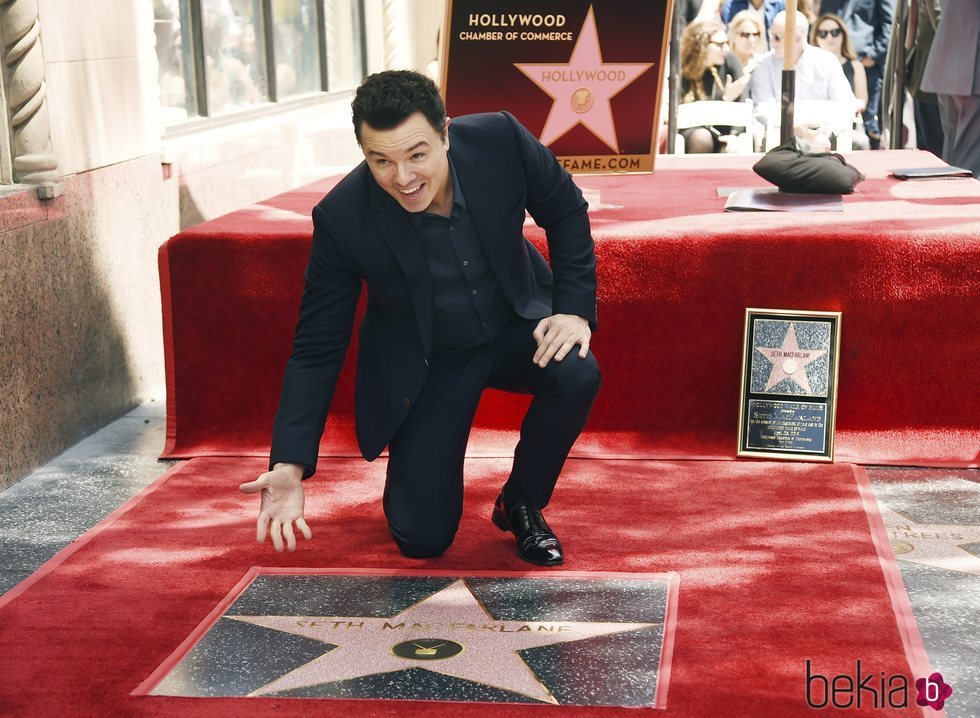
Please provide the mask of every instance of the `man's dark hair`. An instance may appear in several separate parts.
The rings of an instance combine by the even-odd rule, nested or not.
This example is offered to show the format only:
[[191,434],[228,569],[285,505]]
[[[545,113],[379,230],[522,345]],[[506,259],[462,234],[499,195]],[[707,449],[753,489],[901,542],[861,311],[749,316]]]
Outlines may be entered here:
[[373,74],[365,78],[357,90],[352,105],[352,116],[357,142],[361,143],[361,130],[363,122],[375,130],[389,130],[399,125],[416,112],[421,112],[430,124],[440,135],[444,136],[446,125],[446,111],[437,87],[431,79],[417,72],[400,70],[391,70]]

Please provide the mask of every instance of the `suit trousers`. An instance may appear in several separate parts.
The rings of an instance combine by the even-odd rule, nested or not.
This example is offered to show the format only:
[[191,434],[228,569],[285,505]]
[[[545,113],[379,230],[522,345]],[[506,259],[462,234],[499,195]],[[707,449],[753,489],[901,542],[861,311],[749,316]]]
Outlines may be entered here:
[[882,69],[877,65],[866,69],[868,96],[867,107],[862,113],[866,133],[871,141],[871,149],[879,149],[881,132],[879,114],[883,83]]
[[567,455],[586,423],[602,379],[593,353],[581,360],[576,345],[560,363],[552,359],[544,369],[531,362],[537,346],[532,334],[539,321],[514,317],[494,342],[471,349],[448,352],[432,352],[427,382],[403,423],[391,440],[383,502],[390,532],[404,555],[415,557],[439,556],[452,543],[461,518],[463,501],[463,467],[467,440],[483,389],[488,388],[534,395],[521,426],[511,472],[504,488],[505,503],[526,499],[538,509],[547,506]]
[[944,143],[942,159],[951,165],[971,170],[976,177],[980,177],[980,96],[974,95],[966,96],[939,94],[938,99],[944,134]]

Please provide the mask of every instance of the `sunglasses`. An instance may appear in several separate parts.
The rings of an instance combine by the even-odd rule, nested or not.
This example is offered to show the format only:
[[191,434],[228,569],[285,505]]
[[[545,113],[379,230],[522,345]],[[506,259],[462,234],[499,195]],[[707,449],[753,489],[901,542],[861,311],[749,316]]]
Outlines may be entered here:
[[761,32],[740,32],[739,35],[742,39],[756,39],[761,37]]
[[726,47],[730,44],[726,41],[709,41],[709,45],[714,45],[721,48]]
[[815,34],[819,39],[825,39],[829,36],[835,38],[839,38],[842,34],[842,30],[838,28],[827,30],[817,30]]

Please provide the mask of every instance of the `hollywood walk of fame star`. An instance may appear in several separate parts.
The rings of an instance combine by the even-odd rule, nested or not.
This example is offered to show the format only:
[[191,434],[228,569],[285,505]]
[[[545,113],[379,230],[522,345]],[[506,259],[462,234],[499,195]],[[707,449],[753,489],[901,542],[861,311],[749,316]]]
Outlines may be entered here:
[[549,145],[580,123],[616,152],[620,152],[610,102],[612,98],[651,67],[654,63],[603,63],[593,10],[591,5],[568,62],[563,64],[515,63],[516,67],[554,100],[539,140],[545,145]]
[[897,559],[913,563],[980,576],[980,558],[966,550],[961,546],[980,542],[980,525],[920,524],[910,520],[886,506],[879,504],[882,517],[889,534]]
[[798,345],[794,324],[790,323],[789,327],[780,347],[754,347],[773,364],[764,391],[768,391],[777,384],[784,379],[790,379],[800,386],[806,395],[812,395],[813,393],[806,371],[806,366],[825,354],[827,350],[821,349],[801,349]]
[[480,603],[462,579],[391,617],[254,616],[230,615],[226,618],[314,639],[336,646],[317,658],[268,683],[249,695],[267,695],[298,688],[415,668],[419,668],[516,693],[541,702],[558,703],[550,692],[518,654],[520,650],[658,626],[654,623],[637,623],[502,621],[494,619]]

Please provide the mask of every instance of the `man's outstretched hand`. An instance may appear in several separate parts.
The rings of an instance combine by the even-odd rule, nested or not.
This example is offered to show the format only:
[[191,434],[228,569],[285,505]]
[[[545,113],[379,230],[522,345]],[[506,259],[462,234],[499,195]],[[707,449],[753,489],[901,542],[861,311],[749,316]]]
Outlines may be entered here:
[[305,497],[302,485],[303,467],[293,464],[278,463],[272,470],[261,475],[254,481],[240,484],[240,491],[247,494],[261,493],[260,511],[257,522],[257,542],[263,543],[268,531],[276,551],[283,552],[284,545],[290,551],[296,551],[296,540],[293,523],[309,541],[313,534],[304,519],[304,509]]

